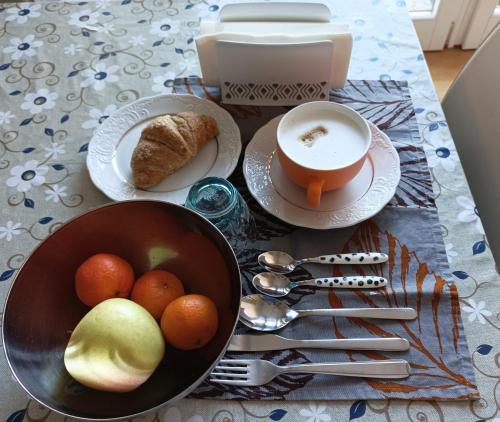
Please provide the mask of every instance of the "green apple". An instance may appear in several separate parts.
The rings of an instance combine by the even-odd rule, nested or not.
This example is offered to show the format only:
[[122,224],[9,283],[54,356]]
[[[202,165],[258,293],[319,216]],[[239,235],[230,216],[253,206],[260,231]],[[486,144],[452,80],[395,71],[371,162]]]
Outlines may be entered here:
[[127,392],[133,390],[145,382],[155,370],[164,356],[165,350],[164,340],[159,325],[146,309],[130,300],[121,298],[112,298],[99,303],[85,315],[73,331],[65,351],[64,362],[67,370],[77,381],[86,386],[99,390],[113,392]]

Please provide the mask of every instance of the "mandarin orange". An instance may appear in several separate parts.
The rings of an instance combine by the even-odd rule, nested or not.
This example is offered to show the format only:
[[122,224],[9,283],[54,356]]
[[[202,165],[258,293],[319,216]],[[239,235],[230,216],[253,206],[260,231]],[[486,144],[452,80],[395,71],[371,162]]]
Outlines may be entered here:
[[218,326],[218,314],[217,309],[213,301],[206,296],[195,294],[189,294],[178,298],[171,302],[164,310],[161,320],[161,328],[165,338],[172,346],[182,350],[189,350],[201,348],[211,341],[217,332]]
[[127,298],[134,282],[134,270],[128,262],[116,255],[104,253],[100,253],[90,257],[80,265],[75,274],[75,285],[77,295],[81,301],[87,305],[92,307],[105,300],[116,297]]
[[131,296],[131,300],[142,306],[150,312],[155,319],[159,321],[167,305],[175,299],[185,294],[183,286],[180,280],[173,274],[169,272],[160,270],[155,270],[143,274],[135,283],[132,289]]

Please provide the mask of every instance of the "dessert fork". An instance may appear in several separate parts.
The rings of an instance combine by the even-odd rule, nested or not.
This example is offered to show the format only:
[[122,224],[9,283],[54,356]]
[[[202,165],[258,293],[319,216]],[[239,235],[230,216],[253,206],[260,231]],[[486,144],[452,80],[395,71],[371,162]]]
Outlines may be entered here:
[[410,374],[410,367],[407,361],[403,360],[388,360],[361,362],[335,363],[319,363],[279,366],[265,360],[256,360],[222,359],[211,374],[210,381],[222,384],[242,386],[260,386],[268,383],[276,377],[284,373],[299,373],[322,374],[342,376],[370,378],[395,379],[408,377]]

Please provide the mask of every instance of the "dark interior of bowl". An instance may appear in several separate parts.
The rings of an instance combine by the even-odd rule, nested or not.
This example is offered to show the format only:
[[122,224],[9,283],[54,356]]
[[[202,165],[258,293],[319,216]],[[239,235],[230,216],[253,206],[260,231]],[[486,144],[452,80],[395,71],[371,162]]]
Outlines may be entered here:
[[[233,331],[237,319],[241,289],[238,266],[232,250],[221,234],[203,218],[179,206],[153,201],[133,201],[114,204],[91,211],[65,225],[43,242],[23,266],[12,287],[6,305],[4,319],[4,345],[9,362],[17,378],[29,393],[45,405],[71,416],[96,419],[124,417],[147,411],[171,400],[185,395],[196,385],[202,381],[222,354]],[[149,380],[131,393],[107,393],[86,388],[72,379],[64,367],[63,355],[72,330],[89,309],[78,300],[74,288],[74,272],[87,257],[100,252],[117,254],[131,263],[137,276],[154,268],[167,270],[176,274],[184,284],[186,292],[203,294],[211,298],[217,305],[219,314],[219,328],[215,338],[202,349],[187,352],[168,347],[163,361]]]

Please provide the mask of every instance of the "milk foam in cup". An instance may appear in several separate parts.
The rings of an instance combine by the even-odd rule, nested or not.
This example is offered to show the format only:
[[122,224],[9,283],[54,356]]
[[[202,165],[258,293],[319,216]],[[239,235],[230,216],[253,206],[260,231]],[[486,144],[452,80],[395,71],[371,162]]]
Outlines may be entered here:
[[277,132],[278,144],[278,156],[284,173],[295,183],[307,190],[307,202],[310,207],[315,208],[319,206],[322,192],[333,190],[342,187],[356,176],[363,164],[371,143],[371,133],[367,122],[356,112],[348,107],[335,103],[323,101],[306,103],[291,110],[280,121]]

